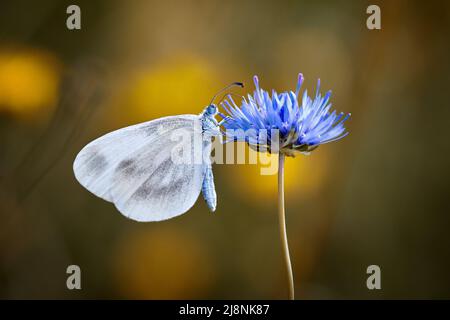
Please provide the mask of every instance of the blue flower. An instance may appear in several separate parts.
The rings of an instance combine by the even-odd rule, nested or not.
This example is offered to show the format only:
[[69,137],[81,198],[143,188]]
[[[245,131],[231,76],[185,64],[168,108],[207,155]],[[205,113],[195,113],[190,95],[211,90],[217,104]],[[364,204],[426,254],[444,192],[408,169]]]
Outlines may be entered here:
[[233,141],[245,141],[253,148],[259,151],[280,152],[293,157],[298,153],[308,153],[323,144],[341,139],[348,134],[343,124],[351,115],[332,111],[330,101],[331,91],[322,96],[320,92],[320,78],[318,82],[315,97],[310,99],[305,89],[299,106],[299,95],[303,80],[303,75],[299,73],[296,91],[283,92],[279,94],[273,90],[271,96],[267,91],[260,89],[258,78],[254,75],[255,90],[253,96],[243,97],[239,108],[230,95],[221,104],[227,114],[219,113],[223,119],[221,123],[225,131],[226,142]]

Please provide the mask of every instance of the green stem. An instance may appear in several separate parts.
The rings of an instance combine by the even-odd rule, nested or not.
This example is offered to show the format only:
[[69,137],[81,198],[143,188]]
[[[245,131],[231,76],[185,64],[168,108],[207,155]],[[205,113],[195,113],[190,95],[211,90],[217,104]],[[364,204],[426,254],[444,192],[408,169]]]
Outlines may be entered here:
[[288,243],[286,228],[285,214],[284,195],[284,168],[285,158],[284,154],[280,153],[279,154],[278,179],[278,214],[279,222],[280,238],[282,247],[282,251],[285,263],[286,271],[289,284],[289,299],[294,301],[294,284],[292,268],[290,258]]

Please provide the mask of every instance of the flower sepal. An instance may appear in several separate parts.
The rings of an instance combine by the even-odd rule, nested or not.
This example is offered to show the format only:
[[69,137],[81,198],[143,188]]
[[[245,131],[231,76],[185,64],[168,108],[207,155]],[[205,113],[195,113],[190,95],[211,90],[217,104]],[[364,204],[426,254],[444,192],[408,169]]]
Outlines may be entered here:
[[301,154],[302,155],[311,155],[309,154],[319,146],[317,145],[311,146],[304,144],[300,145],[293,145],[281,149],[280,152],[287,156],[294,157]]

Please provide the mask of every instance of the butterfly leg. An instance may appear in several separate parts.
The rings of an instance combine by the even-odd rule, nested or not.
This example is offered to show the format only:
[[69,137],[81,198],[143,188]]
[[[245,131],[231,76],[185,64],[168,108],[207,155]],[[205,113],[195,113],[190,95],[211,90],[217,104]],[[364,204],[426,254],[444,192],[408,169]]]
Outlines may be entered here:
[[214,184],[214,180],[212,168],[211,164],[207,164],[204,169],[205,171],[204,178],[202,186],[202,193],[205,200],[211,212],[214,212],[216,208],[217,201],[217,197]]

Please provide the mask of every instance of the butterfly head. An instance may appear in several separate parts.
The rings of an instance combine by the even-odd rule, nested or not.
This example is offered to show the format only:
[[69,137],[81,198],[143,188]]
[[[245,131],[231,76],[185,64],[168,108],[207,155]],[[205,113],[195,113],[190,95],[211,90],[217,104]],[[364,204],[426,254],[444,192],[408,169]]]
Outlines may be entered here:
[[205,109],[204,113],[209,116],[214,116],[218,113],[218,109],[216,105],[215,104],[212,104],[208,105]]

